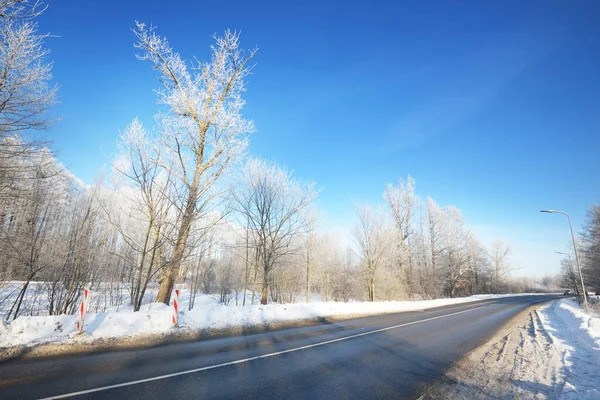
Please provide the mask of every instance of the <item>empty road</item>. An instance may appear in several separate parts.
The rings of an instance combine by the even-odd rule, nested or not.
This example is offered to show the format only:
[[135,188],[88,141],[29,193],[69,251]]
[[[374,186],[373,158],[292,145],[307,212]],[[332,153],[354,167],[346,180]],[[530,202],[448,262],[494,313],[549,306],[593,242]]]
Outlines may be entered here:
[[553,299],[558,296],[521,296],[495,299],[418,311],[376,316],[314,326],[286,329],[262,333],[169,344],[143,349],[26,360],[18,359],[0,363],[0,399],[50,398],[139,399],[147,400],[168,398],[195,399],[248,399],[417,398],[421,387],[441,376],[446,368],[470,351],[482,344],[504,323],[531,305]]

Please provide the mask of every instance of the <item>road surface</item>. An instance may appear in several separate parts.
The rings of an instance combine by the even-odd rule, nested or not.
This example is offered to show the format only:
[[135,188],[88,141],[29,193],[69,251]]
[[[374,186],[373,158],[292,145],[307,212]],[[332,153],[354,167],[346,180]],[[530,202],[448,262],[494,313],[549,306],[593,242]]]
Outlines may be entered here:
[[531,305],[553,299],[558,296],[519,296],[480,301],[419,311],[376,316],[307,327],[301,327],[240,336],[217,338],[193,342],[167,344],[144,349],[58,357],[49,359],[15,360],[0,363],[0,399],[56,398],[69,397],[103,399],[258,399],[417,398],[421,388],[442,375],[447,368],[467,353],[485,342],[504,323]]

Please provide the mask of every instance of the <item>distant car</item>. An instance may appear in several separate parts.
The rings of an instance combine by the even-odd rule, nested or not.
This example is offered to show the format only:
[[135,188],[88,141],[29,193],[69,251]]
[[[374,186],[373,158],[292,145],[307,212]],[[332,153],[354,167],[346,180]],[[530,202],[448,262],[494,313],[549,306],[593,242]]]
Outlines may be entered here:
[[571,291],[572,290],[565,290],[563,293],[563,295],[570,295],[572,294]]

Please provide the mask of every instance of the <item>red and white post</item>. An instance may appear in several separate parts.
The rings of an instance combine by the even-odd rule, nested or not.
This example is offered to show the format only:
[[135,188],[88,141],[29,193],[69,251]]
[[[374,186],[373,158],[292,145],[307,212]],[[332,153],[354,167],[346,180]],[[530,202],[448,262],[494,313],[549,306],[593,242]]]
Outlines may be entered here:
[[174,291],[175,293],[173,301],[173,309],[172,322],[174,326],[178,326],[179,306],[179,289],[175,289]]
[[84,320],[86,311],[87,311],[90,292],[88,288],[84,289],[84,295],[81,303],[79,308],[79,312],[77,324],[77,333],[80,334],[83,332]]

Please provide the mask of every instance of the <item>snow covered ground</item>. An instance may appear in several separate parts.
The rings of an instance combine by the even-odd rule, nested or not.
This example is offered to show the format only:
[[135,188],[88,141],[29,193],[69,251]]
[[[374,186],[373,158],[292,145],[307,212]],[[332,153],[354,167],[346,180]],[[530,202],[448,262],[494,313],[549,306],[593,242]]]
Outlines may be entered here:
[[477,349],[448,371],[446,378],[430,389],[423,399],[581,399],[585,400],[600,399],[600,315],[585,313],[572,297],[547,304],[522,316],[500,332],[486,344]]
[[540,313],[541,320],[559,353],[562,364],[560,370],[560,376],[564,383],[559,398],[564,399],[600,399],[600,315],[586,314],[579,305],[570,299],[556,301],[543,309]]
[[218,303],[218,296],[210,295],[200,295],[196,297],[194,309],[188,311],[189,297],[188,290],[181,290],[179,328],[174,328],[171,321],[172,307],[157,303],[146,304],[140,312],[133,312],[130,307],[119,306],[108,312],[96,313],[88,313],[85,318],[84,329],[85,335],[76,336],[76,315],[56,315],[21,316],[9,323],[4,322],[0,323],[0,348],[8,348],[16,346],[30,346],[45,343],[62,343],[74,341],[88,343],[98,339],[129,337],[150,334],[166,334],[174,332],[205,330],[214,330],[263,326],[271,324],[314,319],[322,317],[337,317],[420,310],[439,306],[469,302],[508,295],[480,295],[464,298],[394,302],[355,302],[351,303],[331,302],[321,302],[288,304],[250,305],[251,295],[247,295],[247,305],[224,305]]

